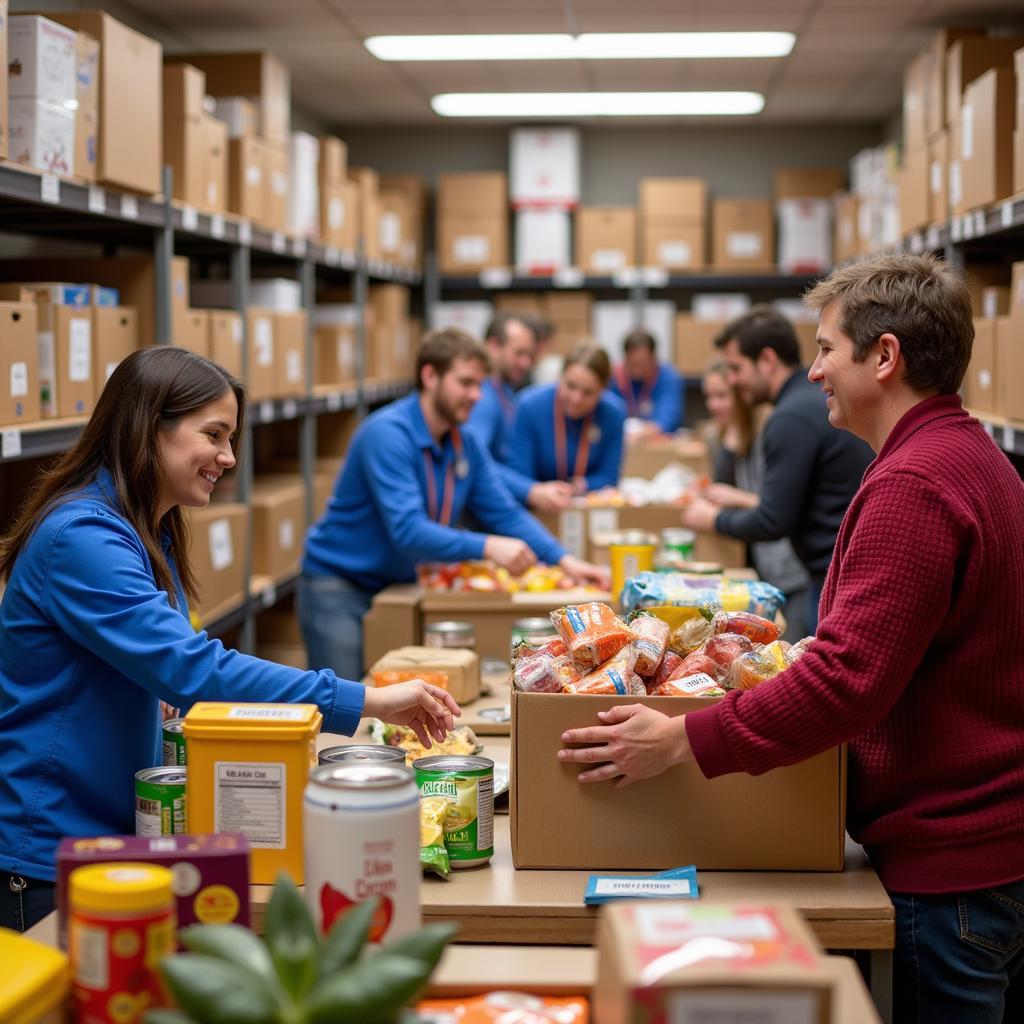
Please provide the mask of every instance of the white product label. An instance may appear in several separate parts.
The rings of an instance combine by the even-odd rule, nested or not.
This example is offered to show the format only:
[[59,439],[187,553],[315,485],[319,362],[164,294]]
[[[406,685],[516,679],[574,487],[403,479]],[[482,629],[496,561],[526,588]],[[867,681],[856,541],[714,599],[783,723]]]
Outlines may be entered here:
[[559,534],[561,542],[568,552],[580,558],[584,557],[586,540],[584,521],[585,512],[581,509],[567,509],[559,514]]
[[979,388],[984,391],[990,390],[992,383],[992,376],[990,371],[986,369],[983,369],[978,371],[978,380]]
[[290,518],[284,518],[279,525],[278,536],[279,547],[283,551],[289,551],[294,547],[295,541],[295,526],[294,521]]
[[23,362],[12,362],[10,369],[10,394],[12,398],[25,397],[28,393],[28,370],[27,363]]
[[974,110],[972,104],[964,104],[962,111],[961,133],[962,143],[962,150],[961,155],[963,160],[969,160],[973,157],[974,147]]
[[285,173],[278,171],[273,171],[271,178],[271,185],[273,193],[278,196],[282,196],[286,195],[288,187],[288,179]]
[[58,178],[53,175],[45,174],[41,177],[40,188],[40,197],[42,201],[48,203],[59,204],[60,200],[60,182]]
[[354,372],[354,348],[352,339],[347,337],[339,337],[337,340],[337,362],[345,377],[351,376]]
[[262,720],[301,721],[305,720],[305,712],[301,709],[282,707],[241,706],[230,708],[227,718],[237,720]]
[[43,380],[52,379],[55,365],[55,354],[54,333],[50,331],[43,331],[38,333],[38,357],[40,374]]
[[961,236],[967,239],[973,238],[974,234],[975,223],[972,215],[966,215],[962,218],[961,229]]
[[394,252],[399,249],[401,242],[401,220],[397,213],[390,212],[381,213],[379,221],[379,231],[381,248],[386,252]]
[[282,763],[219,762],[215,763],[215,790],[214,794],[215,816],[214,832],[241,831],[247,835],[250,845],[259,848],[285,849],[286,843],[286,765]]
[[133,220],[137,219],[139,215],[139,211],[137,199],[131,195],[126,194],[121,196],[121,216],[125,219]]
[[960,161],[951,161],[949,167],[949,188],[951,205],[958,205],[962,200],[963,195],[962,190],[962,170]]
[[271,319],[264,317],[257,317],[254,324],[254,346],[257,364],[262,367],[272,366],[273,362],[273,331]]
[[19,457],[22,451],[21,432],[18,428],[0,430],[0,456],[6,459]]
[[341,255],[339,249],[334,246],[327,246],[325,252],[325,262],[330,266],[338,266],[341,260]]
[[634,917],[642,944],[655,947],[676,948],[697,937],[743,942],[773,941],[780,936],[774,921],[766,914],[760,913],[727,914],[717,918],[708,916],[702,913],[693,914],[685,909],[672,909],[656,906],[643,906],[636,909]]
[[326,407],[329,412],[334,412],[338,411],[342,408],[343,402],[341,393],[337,392],[331,392],[326,397]]
[[811,993],[775,993],[768,991],[746,994],[732,990],[716,994],[679,992],[671,996],[667,1003],[667,1024],[812,1024],[820,1019],[818,1014],[819,1000]]
[[246,220],[238,222],[238,234],[240,244],[247,246],[251,244],[252,238],[252,230],[251,223]]
[[620,249],[599,249],[592,252],[590,262],[595,269],[604,272],[610,272],[621,269],[626,266],[625,252]]
[[104,375],[104,383],[108,380],[118,365],[118,361],[111,361],[106,364]]
[[603,509],[597,508],[590,511],[590,537],[596,540],[601,535],[616,531],[618,527],[618,509],[609,508]]
[[974,226],[974,233],[976,237],[985,235],[987,231],[986,216],[984,210],[980,210],[975,213],[974,217],[975,221]]
[[269,422],[273,421],[275,412],[273,400],[263,400],[259,407],[259,420],[263,422]]
[[275,231],[272,237],[272,248],[274,252],[279,253],[285,252],[287,247],[286,239],[283,233]]
[[276,590],[275,586],[272,583],[263,590],[261,598],[262,604],[264,608],[268,608],[274,605],[277,599]]
[[[298,414],[298,409],[297,402],[293,399],[286,399],[282,405],[282,420],[294,419]],[[294,354],[298,357],[298,352]]]
[[662,288],[668,285],[669,276],[668,271],[663,268],[655,267],[646,267],[641,270],[643,283],[648,287],[653,288]]
[[595,895],[604,896],[648,896],[653,895],[665,897],[677,896],[688,897],[692,892],[692,885],[689,879],[672,879],[638,878],[634,879],[620,878],[598,878],[594,890]]
[[763,241],[760,233],[752,231],[736,231],[727,233],[726,240],[726,250],[729,257],[739,259],[750,259],[761,258],[763,251]]
[[247,186],[252,187],[259,187],[262,182],[262,172],[261,167],[257,164],[248,164],[245,170],[245,181]]
[[110,983],[108,933],[105,928],[95,928],[76,921],[72,926],[74,933],[73,945],[76,951],[75,982],[83,987],[99,991],[107,990]]
[[345,201],[339,197],[332,197],[328,204],[328,224],[329,228],[336,231],[343,228],[345,221]]
[[930,183],[931,193],[935,195],[939,194],[942,190],[943,178],[943,162],[936,160],[931,162],[930,169]]
[[659,244],[657,250],[657,258],[659,263],[675,266],[689,266],[693,260],[692,248],[689,243],[681,240],[675,241],[664,241]]
[[[218,214],[211,215],[211,235],[216,238],[223,238],[225,233],[225,222],[223,216]],[[217,201],[216,194],[217,190],[215,184],[212,183],[208,192],[212,191],[213,195],[207,198],[210,205],[216,205]]]
[[940,231],[937,226],[934,226],[930,228],[929,227],[926,238],[927,246],[930,249],[935,249],[939,248],[941,237]]
[[489,259],[490,255],[489,238],[485,235],[458,235],[453,240],[453,255],[455,262],[471,264],[483,262]]
[[194,232],[198,229],[198,212],[192,207],[186,206],[182,208],[182,225],[184,230]]
[[106,196],[105,191],[102,187],[96,186],[89,186],[88,191],[88,209],[90,213],[99,214],[106,214]]
[[215,571],[222,571],[233,564],[233,551],[232,538],[229,521],[225,519],[219,519],[209,523],[209,541],[211,565]]
[[555,271],[552,276],[552,283],[555,288],[577,288],[582,287],[585,278],[582,270],[575,268],[564,268]]
[[953,217],[950,222],[950,234],[951,240],[955,243],[961,241],[962,237],[962,220],[958,217]]
[[236,344],[240,344],[242,339],[242,325],[240,317],[233,317],[231,321],[232,333],[232,341]]
[[1002,427],[1002,443],[1001,447],[1005,450],[1011,452],[1015,452],[1015,435],[1014,428],[1008,425]]
[[301,353],[293,349],[286,352],[286,378],[289,383],[293,383],[300,382],[302,377],[302,366]]
[[510,270],[506,268],[493,267],[482,270],[479,275],[481,287],[488,288],[506,288],[511,284],[512,274]]
[[1000,224],[1003,229],[1012,227],[1014,220],[1014,203],[1011,201],[1003,204],[1000,211]]
[[91,321],[87,319],[74,319],[70,321],[69,344],[69,359],[68,370],[69,380],[76,383],[88,382],[91,378]]
[[708,675],[704,673],[697,673],[697,674],[672,681],[677,687],[685,692],[694,693],[718,686],[717,682]]

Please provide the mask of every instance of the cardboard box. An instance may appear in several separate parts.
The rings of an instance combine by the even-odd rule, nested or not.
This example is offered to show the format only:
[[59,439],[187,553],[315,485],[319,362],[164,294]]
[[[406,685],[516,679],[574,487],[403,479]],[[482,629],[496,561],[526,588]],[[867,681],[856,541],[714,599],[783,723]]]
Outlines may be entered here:
[[[622,789],[606,786],[580,787],[577,768],[557,761],[563,731],[596,721],[596,712],[624,703],[622,697],[512,692],[511,829],[513,859],[516,869],[662,870],[667,865],[695,864],[699,869],[842,871],[845,851],[845,797],[847,776],[845,748],[835,748],[801,763],[753,777],[739,772],[707,781],[695,763],[676,766],[657,777]],[[711,705],[719,698],[627,698],[673,717]]]
[[854,195],[842,193],[835,196],[833,200],[834,218],[833,248],[835,265],[840,265],[855,259],[862,254],[859,226],[859,217],[861,206],[861,199]]
[[94,181],[96,177],[98,134],[99,72],[100,45],[98,41],[85,32],[78,32],[76,43],[76,97],[78,105],[76,110],[74,172],[76,176],[87,181]]
[[227,211],[228,183],[228,138],[227,125],[214,117],[204,114],[202,121],[203,157],[203,208],[209,211],[222,212]]
[[903,144],[904,150],[918,149],[927,143],[928,134],[927,129],[926,97],[928,86],[928,72],[930,61],[928,51],[921,51],[904,67],[903,88]]
[[1018,131],[1024,131],[1024,46],[1014,53],[1014,67],[1017,86],[1016,94],[1017,98],[1015,123]]
[[326,512],[328,503],[334,491],[335,473],[315,473],[312,478],[313,488],[313,504],[312,513],[314,523]]
[[235,311],[209,310],[209,358],[237,379],[242,379],[242,316]]
[[254,401],[275,397],[279,392],[278,369],[275,351],[275,311],[250,307],[246,312],[246,340],[248,348],[248,380],[246,381],[249,398]]
[[198,121],[204,114],[204,99],[206,92],[206,76],[202,71],[193,65],[172,58],[163,64],[162,75],[163,118],[165,122],[187,120]]
[[320,235],[318,179],[319,144],[316,137],[304,132],[293,132],[290,139],[289,149],[288,231],[299,237],[314,238]]
[[978,312],[980,318],[993,319],[1000,316],[1008,316],[1010,312],[1010,302],[1011,288],[995,285],[982,288],[980,306]]
[[264,477],[256,476],[254,480],[251,501],[253,516],[253,574],[270,575],[276,580],[288,575],[298,572],[306,523],[305,516],[305,490],[300,478],[281,476]]
[[833,264],[832,247],[831,202],[826,199],[791,199],[777,200],[776,207],[778,226],[778,264],[781,271],[794,274],[823,272]]
[[[376,662],[388,652],[398,647],[420,645],[422,634],[420,602],[424,590],[416,584],[397,584],[386,588],[375,595],[370,609],[363,618],[363,664],[364,670]],[[484,657],[478,645],[477,654]]]
[[307,316],[306,311],[288,312],[276,311],[274,315],[274,339],[277,386],[277,395],[305,395],[308,390],[308,384],[306,370],[306,350]]
[[928,223],[934,223],[946,220],[950,212],[948,180],[948,171],[950,140],[950,132],[944,129],[930,140],[928,147],[929,177],[928,184]]
[[534,205],[550,206],[564,211],[580,201],[580,133],[578,128],[515,128],[510,133],[510,200],[515,207]]
[[707,183],[701,178],[642,178],[639,183],[639,213],[641,218],[665,218],[692,221],[705,221],[707,214]]
[[948,111],[957,111],[965,100],[968,86],[989,70],[995,68],[1013,69],[1015,52],[1024,47],[1024,36],[969,36],[953,42],[946,53],[946,102]]
[[403,190],[382,188],[379,193],[379,246],[381,258],[403,266],[416,266],[421,260],[420,234],[413,222],[413,205],[408,194]]
[[466,649],[447,649],[417,646],[403,646],[390,651],[372,665],[371,672],[404,671],[444,672],[448,675],[447,690],[458,703],[463,704],[478,699],[481,690],[480,660],[474,651]]
[[76,36],[74,31],[45,16],[14,14],[8,19],[8,95],[10,99],[31,99],[43,101],[70,111],[75,110],[76,90]]
[[845,186],[845,172],[840,168],[830,167],[818,168],[782,168],[775,171],[775,196],[777,200],[788,199],[831,198],[834,193],[843,191]]
[[594,1019],[602,1024],[651,1024],[655,1021],[698,1021],[785,1020],[790,1024],[828,1024],[832,1021],[834,977],[811,929],[798,912],[789,904],[680,902],[614,902],[602,908],[598,931],[598,962],[592,1004]]
[[130,307],[93,306],[92,311],[93,358],[95,370],[95,398],[98,399],[107,381],[120,362],[139,347],[138,320],[137,310]]
[[321,186],[329,184],[334,185],[347,181],[347,144],[340,139],[333,136],[321,136],[319,140],[319,156],[318,175]]
[[227,209],[231,212],[259,223],[265,222],[267,218],[269,180],[267,144],[257,135],[229,139],[228,145],[228,176]]
[[710,474],[711,462],[706,443],[702,440],[679,437],[648,439],[641,437],[627,445],[622,474],[624,478],[634,477],[651,480],[668,465],[680,464],[698,474]]
[[202,115],[198,117],[163,121],[164,156],[172,174],[172,194],[175,199],[192,207],[206,208],[206,140],[204,128],[205,119]]
[[1013,134],[1013,159],[1014,171],[1013,186],[1014,194],[1024,192],[1024,129],[1016,129]]
[[0,426],[17,426],[41,419],[38,332],[38,313],[35,303],[30,301],[22,302],[0,301]]
[[51,13],[50,17],[77,30],[87,32],[100,42],[100,85],[97,168],[97,180],[150,194],[161,192],[162,50],[159,43],[133,30],[102,11]]
[[685,312],[676,314],[674,322],[675,344],[675,366],[683,375],[698,377],[702,376],[708,366],[722,358],[721,352],[715,348],[714,340],[726,326],[725,320],[705,321]]
[[356,329],[353,325],[321,325],[314,329],[314,382],[316,386],[350,387],[356,385]]
[[215,502],[204,508],[183,508],[190,527],[189,559],[199,585],[200,600],[191,610],[194,617],[201,623],[209,623],[239,606],[245,598],[245,574],[244,557],[248,526],[248,508],[245,504]]
[[747,270],[764,270],[773,268],[775,255],[774,232],[774,216],[771,202],[766,200],[716,200],[713,204],[713,265],[720,268]]
[[508,203],[508,178],[503,172],[476,172],[472,173],[441,173],[437,179],[437,210],[440,221],[452,217],[462,221],[473,218],[492,219],[507,217]]
[[901,233],[907,235],[919,229],[925,228],[931,221],[931,184],[930,180],[929,145],[916,150],[904,152],[904,162],[900,174],[900,198],[899,202]]
[[515,211],[515,266],[518,271],[527,274],[550,274],[569,267],[571,263],[571,214],[569,210],[553,208],[526,208]]
[[939,132],[944,130],[949,120],[959,109],[959,100],[954,108],[947,108],[946,97],[946,56],[949,49],[958,39],[984,35],[985,30],[980,27],[965,27],[959,26],[939,29],[933,36],[927,51],[927,60],[925,100],[925,107],[927,134],[929,139]]
[[[8,73],[0,73],[0,158],[6,158],[8,154]],[[0,71],[8,68],[8,0],[0,0]]]
[[998,405],[996,387],[999,376],[997,371],[996,336],[996,319],[976,318],[974,322],[975,335],[971,359],[962,387],[964,404],[971,412],[996,413]]
[[9,123],[9,157],[13,160],[59,176],[70,176],[74,169],[75,138],[75,112],[41,100],[11,98],[8,105]]
[[201,309],[190,309],[185,317],[181,318],[173,341],[174,345],[184,348],[206,358],[211,358],[210,337],[210,311]]
[[404,262],[411,265],[418,265],[422,262],[424,251],[424,233],[427,209],[427,193],[426,182],[421,176],[412,174],[401,174],[397,175],[382,175],[380,179],[382,205],[386,195],[403,194],[409,217],[408,226],[403,220],[403,234]]
[[288,200],[289,178],[288,151],[287,144],[267,141],[267,158],[269,189],[267,194],[266,225],[273,230],[286,231],[288,224]]
[[258,119],[256,105],[250,100],[244,97],[219,97],[215,99],[214,113],[217,118],[225,123],[227,127],[229,140],[256,136],[258,129]]
[[369,260],[379,258],[379,218],[380,214],[379,195],[380,181],[378,172],[368,167],[349,167],[348,172],[349,180],[357,186],[354,207],[356,218],[356,235],[362,242],[364,253]]
[[438,266],[441,274],[475,274],[487,268],[508,266],[509,260],[509,250],[507,216],[503,213],[497,217],[468,217],[464,219],[446,215],[442,215],[438,223]]
[[322,184],[319,191],[321,236],[327,244],[351,251],[356,249],[358,242],[358,186],[348,180],[334,184]]
[[1015,84],[1013,71],[1005,68],[994,68],[981,75],[967,86],[961,113],[961,155],[963,182],[963,206],[968,209],[991,203],[1010,196],[1013,188],[1013,121],[1015,109]]
[[598,274],[608,274],[636,265],[636,213],[632,207],[580,207],[576,214],[576,253],[575,264],[586,271]]
[[705,222],[688,222],[677,219],[653,218],[644,218],[641,223],[641,261],[643,266],[659,267],[670,270],[695,270],[704,268],[707,243]]
[[589,292],[557,291],[544,292],[541,298],[541,306],[543,314],[555,324],[568,322],[589,324],[592,316],[593,300]]
[[378,379],[387,380],[409,379],[413,372],[411,361],[413,347],[408,325],[409,297],[408,289],[402,285],[377,285],[370,288],[368,293],[369,303],[370,347],[373,353],[374,373]]
[[998,371],[995,375],[996,397],[996,413],[1011,420],[1024,421],[1024,390],[1019,385],[1024,376],[1024,320],[1011,316],[997,318],[995,322],[995,366]]

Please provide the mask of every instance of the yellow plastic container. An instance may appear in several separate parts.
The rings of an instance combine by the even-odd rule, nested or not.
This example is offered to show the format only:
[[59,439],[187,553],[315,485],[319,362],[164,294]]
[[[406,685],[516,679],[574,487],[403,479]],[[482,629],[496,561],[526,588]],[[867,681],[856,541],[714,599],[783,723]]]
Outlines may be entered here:
[[70,974],[68,957],[57,950],[41,944],[13,931],[0,928],[0,1005],[0,1021],[13,1024],[63,1024],[70,988]]
[[251,881],[256,884],[272,884],[280,870],[286,870],[299,885],[303,882],[303,794],[310,768],[317,764],[316,741],[323,719],[315,704],[295,704],[198,702],[187,712],[184,725],[188,765],[187,798],[188,833],[241,831],[247,835],[251,850]]
[[653,570],[657,541],[656,536],[641,531],[631,530],[611,535],[608,546],[612,581],[612,597],[616,602],[620,600],[622,591],[626,581],[641,572]]

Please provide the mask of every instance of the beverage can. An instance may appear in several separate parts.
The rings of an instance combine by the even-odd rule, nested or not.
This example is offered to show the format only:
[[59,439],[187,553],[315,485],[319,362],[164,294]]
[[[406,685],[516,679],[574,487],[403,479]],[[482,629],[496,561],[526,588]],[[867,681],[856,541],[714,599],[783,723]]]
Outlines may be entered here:
[[135,807],[136,835],[152,836],[184,834],[186,830],[186,768],[173,766],[159,766],[138,771],[135,777]]
[[162,729],[163,766],[172,766],[183,767],[187,764],[184,732],[184,718],[174,718],[164,721]]
[[467,868],[480,866],[489,862],[493,855],[494,764],[492,760],[477,756],[437,755],[416,760],[413,765],[421,797],[442,796],[449,798],[450,805],[444,824],[444,838],[452,868]]

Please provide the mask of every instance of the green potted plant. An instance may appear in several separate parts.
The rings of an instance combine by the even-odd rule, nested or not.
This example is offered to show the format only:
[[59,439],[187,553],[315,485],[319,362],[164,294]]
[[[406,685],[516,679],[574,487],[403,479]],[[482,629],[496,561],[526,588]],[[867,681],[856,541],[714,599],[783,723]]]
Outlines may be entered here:
[[181,930],[181,939],[188,952],[163,958],[159,970],[179,1009],[153,1009],[145,1015],[146,1024],[395,1024],[401,1020],[403,1009],[419,996],[457,926],[435,923],[361,956],[378,902],[376,896],[354,907],[337,921],[323,940],[317,933],[309,909],[290,876],[280,874],[267,907],[263,938],[238,925],[197,925]]

